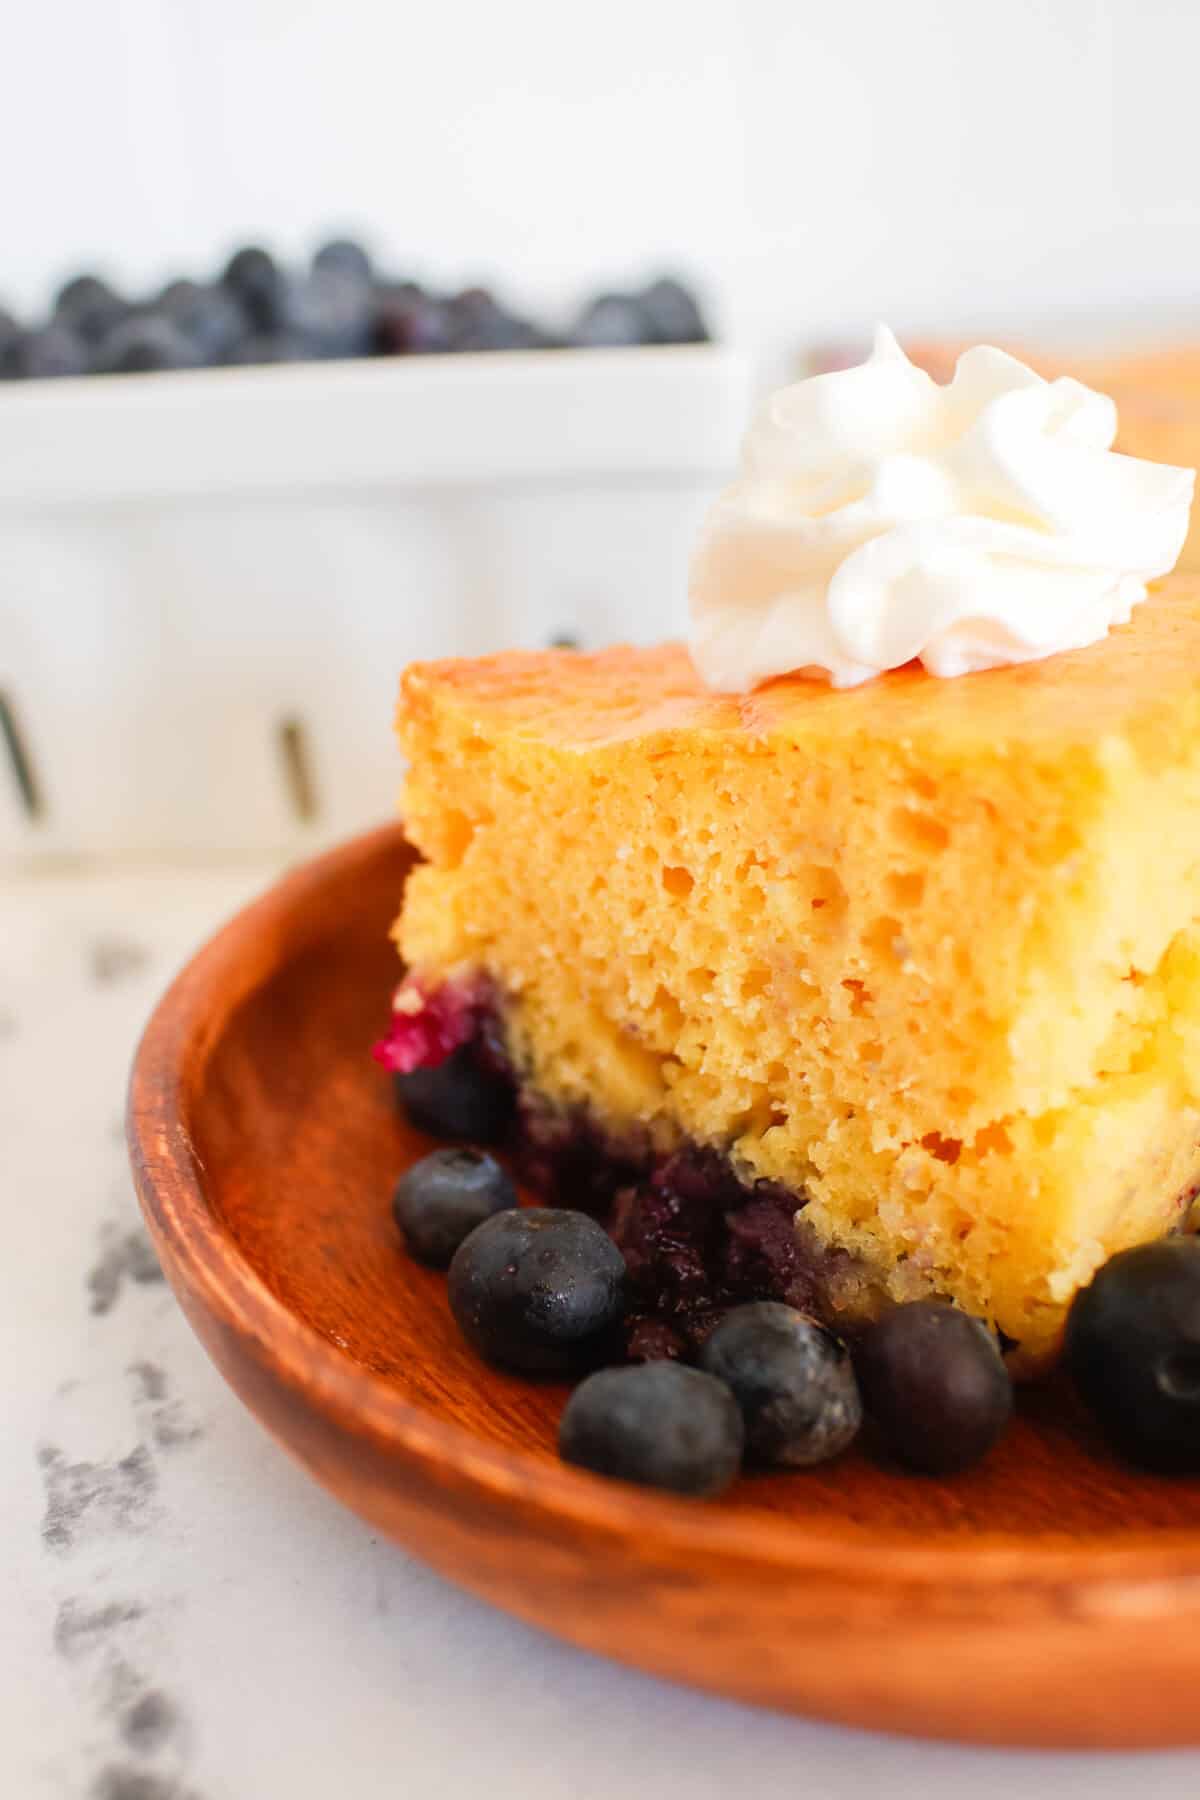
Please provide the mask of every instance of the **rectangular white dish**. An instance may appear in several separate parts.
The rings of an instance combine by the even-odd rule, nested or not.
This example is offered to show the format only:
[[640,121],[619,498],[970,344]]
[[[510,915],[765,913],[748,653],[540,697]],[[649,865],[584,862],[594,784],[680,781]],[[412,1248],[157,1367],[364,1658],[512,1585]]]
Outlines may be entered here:
[[308,845],[386,816],[395,802],[395,767],[387,736],[398,670],[410,658],[551,642],[649,641],[680,629],[688,548],[705,505],[733,467],[750,385],[744,358],[719,346],[607,351],[498,353],[0,385],[0,859],[11,862],[49,854],[216,852]]

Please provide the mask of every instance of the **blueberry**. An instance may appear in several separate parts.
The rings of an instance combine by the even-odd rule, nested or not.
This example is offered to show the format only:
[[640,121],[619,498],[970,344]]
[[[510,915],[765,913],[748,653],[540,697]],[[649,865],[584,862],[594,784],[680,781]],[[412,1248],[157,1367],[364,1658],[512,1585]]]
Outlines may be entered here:
[[290,363],[310,360],[312,354],[309,345],[299,334],[288,331],[254,332],[235,343],[224,359],[229,365],[238,366]]
[[354,240],[343,238],[328,241],[317,250],[312,259],[313,272],[334,272],[352,278],[361,285],[368,285],[373,277],[371,260],[366,250]]
[[518,1205],[516,1189],[507,1174],[492,1157],[481,1151],[468,1148],[445,1148],[434,1151],[414,1164],[398,1181],[393,1195],[393,1214],[410,1253],[419,1261],[438,1268],[446,1268],[461,1243],[474,1229],[493,1214]]
[[559,1450],[563,1460],[602,1475],[694,1497],[713,1497],[728,1488],[740,1469],[744,1437],[743,1418],[729,1388],[711,1375],[673,1361],[653,1361],[634,1366],[600,1370],[583,1381],[568,1401],[560,1425]]
[[21,329],[14,315],[0,305],[0,373],[2,373],[6,363],[22,334]]
[[731,1388],[744,1419],[747,1448],[766,1463],[800,1467],[811,1466],[836,1456],[852,1442],[861,1424],[862,1408],[849,1354],[839,1337],[782,1302],[762,1301],[733,1308],[713,1330],[701,1350],[699,1366]]
[[1182,1235],[1127,1250],[1112,1257],[1076,1296],[1068,1316],[1064,1360],[1080,1392],[1117,1449],[1134,1462],[1165,1471],[1200,1471],[1200,1240]]
[[993,1337],[979,1321],[949,1305],[933,1301],[920,1301],[894,1307],[869,1329],[857,1350],[855,1362],[864,1408],[882,1442],[900,1462],[923,1473],[942,1474],[961,1470],[980,1459],[1001,1435],[1011,1414],[1012,1384]]
[[623,1258],[601,1226],[585,1213],[547,1208],[500,1212],[473,1230],[453,1256],[447,1289],[452,1312],[467,1341],[488,1362],[517,1371],[567,1374],[593,1365],[613,1350],[626,1305],[627,1277]]
[[239,249],[230,259],[220,277],[221,282],[241,306],[248,320],[256,331],[274,332],[284,323],[287,284],[283,272],[268,251],[259,246],[250,245]]
[[447,352],[455,347],[455,326],[453,317],[446,303],[422,292],[413,284],[402,284],[377,296],[375,305],[374,340],[376,349],[383,354],[425,354]]
[[182,332],[195,346],[204,364],[215,364],[226,360],[234,348],[245,336],[247,327],[244,313],[229,291],[220,285],[204,285],[188,280],[178,280],[169,284],[158,297],[154,310]]
[[613,347],[642,345],[652,340],[652,325],[648,314],[637,296],[611,293],[599,296],[586,307],[576,320],[569,335],[569,342],[576,347]]
[[77,277],[65,284],[54,298],[54,322],[67,326],[90,345],[97,345],[126,317],[131,309],[128,302],[121,297],[103,280],[89,273]]
[[647,320],[652,341],[665,344],[702,342],[709,341],[710,334],[694,296],[679,281],[666,278],[651,283],[636,296]]
[[147,372],[198,367],[202,359],[194,343],[165,317],[135,315],[120,323],[101,344],[93,366],[97,373],[112,374]]
[[88,372],[90,361],[88,347],[77,333],[64,324],[53,322],[18,336],[6,354],[6,373],[13,379],[41,379],[78,376]]
[[511,1121],[514,1101],[510,1082],[481,1063],[471,1044],[461,1046],[437,1066],[394,1076],[394,1095],[414,1127],[430,1135],[493,1145],[503,1138]]
[[373,322],[372,298],[368,287],[359,280],[335,269],[316,271],[306,279],[289,285],[283,303],[287,328],[307,343],[311,355],[316,358],[345,358],[365,355],[370,348]]
[[453,349],[469,352],[540,348],[547,342],[545,335],[529,321],[504,308],[487,289],[477,287],[464,290],[447,302]]

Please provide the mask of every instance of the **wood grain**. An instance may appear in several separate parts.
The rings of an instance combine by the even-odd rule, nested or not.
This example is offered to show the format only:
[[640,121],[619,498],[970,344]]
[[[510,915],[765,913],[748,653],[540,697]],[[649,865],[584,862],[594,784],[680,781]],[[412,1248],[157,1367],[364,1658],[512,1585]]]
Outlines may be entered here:
[[389,1216],[394,1177],[429,1144],[399,1122],[367,1047],[384,1022],[397,967],[386,934],[412,857],[398,828],[387,828],[302,868],[228,925],[183,972],[152,1017],[130,1084],[129,1135],[139,1194],[160,1258],[197,1333],[242,1399],[313,1475],[374,1525],[477,1594],[579,1644],[653,1671],[747,1700],[861,1725],[965,1740],[1052,1745],[1162,1745],[1200,1742],[1200,1483],[1145,1478],[1114,1463],[1061,1390],[1026,1392],[1013,1431],[982,1468],[947,1482],[905,1477],[856,1454],[823,1471],[743,1479],[721,1503],[688,1503],[604,1482],[558,1464],[552,1447],[565,1389],[488,1372],[460,1343],[446,1309],[443,1278],[416,1267],[399,1249]]

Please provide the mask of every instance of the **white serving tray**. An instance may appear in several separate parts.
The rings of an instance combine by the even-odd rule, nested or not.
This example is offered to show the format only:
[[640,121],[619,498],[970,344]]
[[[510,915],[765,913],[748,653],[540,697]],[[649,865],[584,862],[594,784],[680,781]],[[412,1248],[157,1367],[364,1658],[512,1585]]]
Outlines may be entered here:
[[622,639],[651,641],[681,628],[687,553],[703,508],[733,465],[750,389],[745,359],[724,347],[700,346],[652,350],[506,353],[0,385],[0,860],[21,862],[46,854],[185,853],[304,847],[388,815],[399,775],[389,728],[398,670],[411,658],[541,644],[566,635],[586,646]]

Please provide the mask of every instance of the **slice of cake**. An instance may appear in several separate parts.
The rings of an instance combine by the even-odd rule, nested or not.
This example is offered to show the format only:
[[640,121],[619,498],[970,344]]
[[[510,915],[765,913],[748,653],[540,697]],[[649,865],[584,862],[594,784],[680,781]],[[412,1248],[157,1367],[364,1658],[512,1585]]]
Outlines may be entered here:
[[944,683],[909,668],[847,693],[789,678],[749,696],[715,696],[702,686],[684,649],[530,653],[420,665],[405,674],[398,727],[409,762],[406,829],[426,860],[410,877],[397,937],[410,972],[399,1019],[414,1019],[444,990],[437,1016],[456,1020],[449,1042],[498,1026],[532,1126],[573,1122],[589,1155],[648,1173],[682,1145],[714,1153],[748,1194],[766,1182],[798,1212],[809,1251],[840,1250],[818,1270],[822,1310],[842,1317],[931,1291],[992,1322],[1035,1363],[1054,1348],[1071,1295],[1110,1253],[1182,1223],[1200,1170],[1200,583],[1177,577],[1107,640],[1080,652]]
[[[847,1327],[898,1300],[941,1295],[997,1328],[1025,1368],[1053,1355],[1072,1295],[1113,1252],[1184,1224],[1200,1179],[1200,580],[1164,576],[1187,534],[1192,472],[1113,454],[1114,404],[1073,379],[1048,382],[999,350],[974,349],[939,386],[881,330],[871,360],[768,398],[748,435],[739,478],[715,504],[692,561],[692,646],[504,656],[415,666],[405,675],[398,726],[409,763],[406,823],[425,861],[411,876],[397,933],[408,971],[381,1057],[404,1077],[410,1108],[467,1134],[517,1096],[516,1137],[535,1189],[600,1212],[624,1250],[637,1297],[632,1353],[687,1352],[731,1301],[780,1297]],[[488,1105],[446,1109],[475,1083]]]

